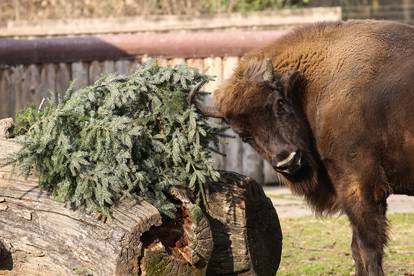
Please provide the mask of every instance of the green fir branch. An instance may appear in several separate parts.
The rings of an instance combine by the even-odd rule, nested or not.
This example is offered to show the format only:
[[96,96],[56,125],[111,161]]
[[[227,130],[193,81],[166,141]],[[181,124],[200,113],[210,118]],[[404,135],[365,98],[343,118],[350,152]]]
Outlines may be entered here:
[[204,188],[205,182],[218,180],[219,174],[209,161],[210,155],[208,148],[218,144],[218,135],[223,134],[223,127],[211,124],[186,101],[190,89],[199,81],[210,78],[184,65],[161,67],[152,60],[139,66],[135,72],[129,76],[107,75],[102,77],[92,85],[75,91],[72,86],[64,96],[47,100],[40,111],[33,107],[29,107],[17,115],[15,131],[23,148],[16,154],[9,156],[9,160],[19,166],[21,174],[28,176],[35,170],[39,173],[40,187],[50,192],[58,200],[73,208],[86,206],[110,216],[110,207],[122,198],[143,199],[151,203],[167,216],[173,216],[177,208],[165,195],[172,185],[188,186],[202,201],[206,202]]

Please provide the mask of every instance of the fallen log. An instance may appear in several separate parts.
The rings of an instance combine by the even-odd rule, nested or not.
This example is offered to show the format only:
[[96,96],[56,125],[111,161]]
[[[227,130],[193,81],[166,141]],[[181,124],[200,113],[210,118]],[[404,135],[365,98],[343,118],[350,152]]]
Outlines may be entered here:
[[[105,221],[96,219],[96,214],[83,209],[72,210],[53,200],[48,193],[39,189],[37,185],[38,180],[35,175],[25,178],[18,176],[11,166],[0,168],[0,275],[174,275],[275,275],[280,261],[282,236],[277,215],[270,200],[265,196],[261,187],[251,178],[228,172],[222,172],[221,183],[208,184],[208,209],[195,215],[193,200],[185,189],[175,188],[170,190],[171,197],[182,206],[175,220],[161,216],[157,209],[147,202],[136,203],[124,201],[113,207],[113,217]],[[19,149],[19,145],[10,140],[0,138],[0,158]]]

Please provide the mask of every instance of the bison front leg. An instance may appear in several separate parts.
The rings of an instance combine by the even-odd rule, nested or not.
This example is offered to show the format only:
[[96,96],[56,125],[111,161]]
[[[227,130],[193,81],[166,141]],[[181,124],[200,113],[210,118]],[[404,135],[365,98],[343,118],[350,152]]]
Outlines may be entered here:
[[355,263],[356,275],[361,276],[366,276],[367,274],[367,272],[364,266],[364,262],[362,258],[360,249],[359,244],[357,232],[353,229],[352,237],[352,241],[351,245],[352,255]]
[[348,197],[343,199],[343,207],[345,212],[349,218],[353,229],[353,234],[351,248],[356,267],[356,272],[358,276],[384,276],[382,266],[383,252],[387,239],[386,200],[385,196],[381,200],[375,199],[372,193],[364,193],[361,191],[354,190]]

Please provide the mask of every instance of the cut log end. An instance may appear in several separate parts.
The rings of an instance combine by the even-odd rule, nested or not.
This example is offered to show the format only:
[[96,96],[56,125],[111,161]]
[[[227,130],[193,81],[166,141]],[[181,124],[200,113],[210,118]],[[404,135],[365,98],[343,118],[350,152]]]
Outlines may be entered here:
[[221,182],[209,185],[209,219],[213,235],[214,249],[208,267],[207,275],[275,275],[280,264],[282,244],[282,234],[277,214],[270,199],[266,197],[261,186],[255,182],[252,178],[229,172],[221,172]]
[[140,272],[144,275],[204,275],[213,249],[213,242],[212,235],[207,218],[201,211],[199,217],[191,216],[191,211],[198,207],[192,203],[188,191],[174,187],[170,189],[170,194],[181,204],[181,208],[174,219],[164,217],[162,226],[153,227],[142,236],[142,241],[144,245],[144,249],[143,256],[140,260]]
[[12,129],[13,125],[13,119],[11,118],[0,119],[0,138],[9,138],[10,136],[10,130]]

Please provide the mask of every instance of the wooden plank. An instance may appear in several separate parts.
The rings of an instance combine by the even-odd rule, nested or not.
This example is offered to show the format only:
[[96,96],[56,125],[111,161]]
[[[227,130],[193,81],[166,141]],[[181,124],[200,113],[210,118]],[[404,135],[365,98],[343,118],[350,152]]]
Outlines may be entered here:
[[204,60],[200,58],[198,59],[187,59],[186,63],[187,63],[188,66],[195,68],[199,70],[199,72],[204,73]]
[[87,86],[89,82],[89,69],[87,64],[86,63],[78,62],[74,62],[76,63],[72,63],[71,67],[72,71],[72,77],[75,82],[74,84],[74,88],[76,89]]
[[26,67],[23,74],[24,74],[23,78],[22,91],[22,100],[23,106],[26,106],[31,104],[38,105],[40,104],[44,95],[40,92],[40,75],[39,68],[35,65],[33,64]]
[[70,65],[65,63],[59,63],[57,66],[57,70],[56,74],[55,85],[56,96],[59,95],[63,95],[67,90],[70,84],[71,78],[71,72]]
[[20,65],[12,68],[12,77],[11,75],[12,81],[12,90],[15,96],[15,113],[16,113],[22,109],[23,109],[24,103],[24,99],[23,90],[22,88],[24,67]]
[[89,69],[89,76],[88,83],[91,84],[95,83],[101,76],[103,71],[102,64],[98,61],[94,61],[90,64]]
[[221,84],[223,80],[224,68],[224,62],[222,58],[220,57],[210,57],[212,58],[208,58],[204,59],[204,66],[203,64],[204,70],[203,74],[204,73],[210,76],[214,77],[214,80],[207,83],[204,87],[205,90],[210,92],[214,92],[215,89]]
[[166,58],[160,57],[156,59],[158,65],[163,66],[168,66],[169,64],[168,65],[168,60]]
[[56,95],[56,69],[54,64],[42,64],[40,68],[40,78],[39,91],[41,96],[46,98],[50,96],[51,94]]
[[184,64],[186,63],[184,58],[173,58],[169,60],[169,64],[174,65]]
[[141,58],[143,59],[136,59],[131,61],[130,66],[128,70],[128,74],[131,74],[136,71],[137,67],[141,64],[149,60],[150,58],[148,56],[144,56],[144,57]]
[[263,184],[264,182],[264,173],[263,168],[264,164],[262,159],[258,153],[248,144],[247,143],[243,143],[243,153],[242,172],[243,174],[251,177],[256,180],[259,184]]
[[151,59],[153,58],[149,56],[150,55],[144,54],[144,55],[139,58],[140,57],[135,58],[134,62],[135,61],[140,60],[142,64],[143,63],[144,63],[150,60]]
[[126,75],[128,74],[130,65],[130,61],[128,60],[124,60],[123,59],[115,61],[115,71],[117,74]]
[[[223,143],[224,151],[227,156],[225,162],[224,169],[241,173],[243,169],[243,146],[241,141],[239,137],[230,129],[226,131],[226,134],[236,136],[236,139],[226,139],[228,143]],[[223,68],[222,81],[228,78],[232,75],[234,70],[237,66],[239,62],[239,57],[225,57],[223,60]]]
[[281,184],[280,179],[277,173],[272,167],[265,159],[264,162],[264,169],[263,167],[264,175],[264,183],[269,184]]
[[[203,88],[204,91],[213,92],[217,87],[222,80],[223,72],[223,68],[222,59],[219,57],[213,57],[211,58],[207,58],[203,60],[203,72],[208,75],[215,77],[215,80],[207,83]],[[218,154],[213,153],[212,156],[213,161],[216,167],[220,169],[225,169],[225,158]],[[204,104],[210,106],[214,104],[213,102],[212,95],[210,95],[205,97]],[[221,123],[221,119],[209,119],[213,122],[217,123]],[[224,153],[225,149],[223,145],[220,144],[219,151]]]
[[0,73],[0,118],[3,118],[10,117],[14,116],[15,108],[15,95],[13,89],[11,71],[10,69],[3,69]]
[[226,155],[224,167],[223,169],[230,171],[233,171],[238,173],[242,173],[243,169],[243,160],[244,156],[243,149],[244,151],[243,144],[239,137],[230,128],[224,133],[229,136],[233,136],[236,138],[226,138],[222,140],[221,145],[222,150]]
[[113,61],[104,61],[103,64],[103,73],[107,74],[114,73],[115,71],[115,62]]

